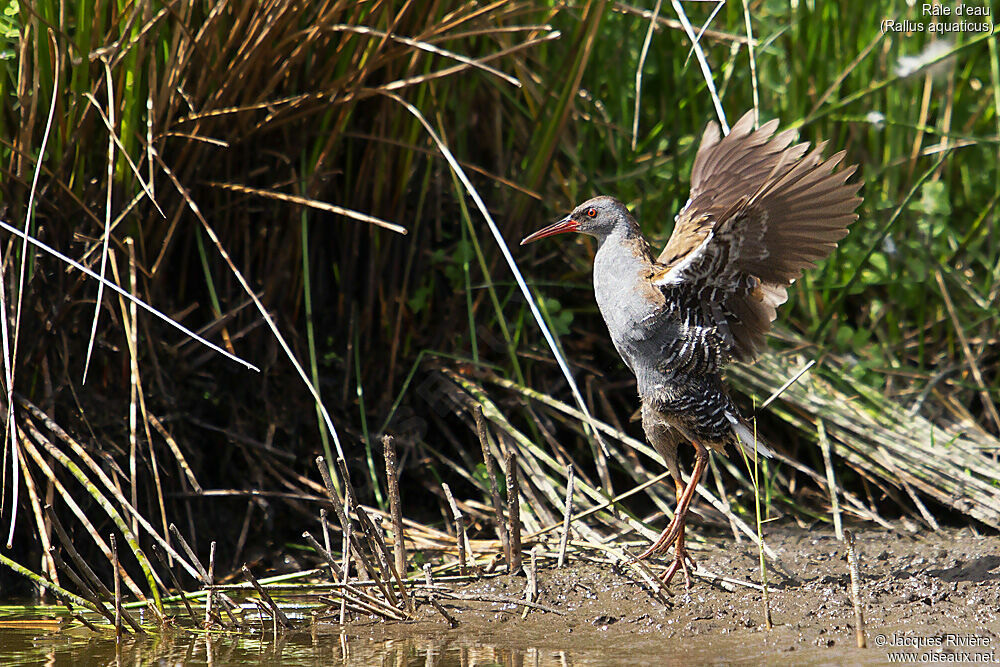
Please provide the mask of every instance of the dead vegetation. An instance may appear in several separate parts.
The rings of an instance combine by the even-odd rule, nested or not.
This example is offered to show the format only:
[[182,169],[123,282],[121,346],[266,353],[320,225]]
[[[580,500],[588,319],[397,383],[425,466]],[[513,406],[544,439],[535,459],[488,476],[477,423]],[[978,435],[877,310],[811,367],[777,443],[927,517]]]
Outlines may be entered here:
[[[504,243],[591,189],[610,189],[648,213],[659,237],[686,196],[687,147],[711,114],[701,79],[689,69],[680,18],[652,43],[642,108],[623,103],[639,59],[638,46],[618,55],[594,47],[650,20],[634,7],[593,2],[548,8],[525,3],[331,3],[83,3],[66,14],[58,2],[20,2],[13,31],[6,31],[0,114],[0,217],[3,221],[4,472],[0,529],[11,550],[0,554],[5,572],[128,633],[143,631],[130,614],[137,605],[151,610],[146,631],[168,621],[164,605],[183,602],[190,625],[232,629],[295,626],[282,607],[302,595],[324,620],[347,621],[351,614],[402,621],[429,604],[450,624],[445,599],[462,602],[456,582],[523,570],[529,584],[540,566],[589,560],[617,564],[655,597],[664,596],[655,571],[628,556],[668,519],[675,502],[658,459],[629,420],[636,401],[589,301],[586,245],[555,263],[556,282],[527,284]],[[790,50],[784,63],[761,62],[760,74],[777,92],[759,106],[843,147],[874,176],[864,220],[841,251],[787,307],[792,333],[778,335],[773,355],[729,373],[748,407],[762,404],[761,431],[783,454],[758,489],[764,520],[873,522],[897,532],[959,520],[1000,529],[997,417],[995,182],[966,166],[995,156],[995,75],[983,64],[993,45],[978,36],[953,48],[969,67],[954,70],[941,108],[929,74],[916,110],[910,85],[877,50],[838,52],[824,68]],[[759,543],[752,477],[739,460],[718,458],[697,506],[704,522],[727,527],[736,542]],[[719,87],[730,112],[750,107],[756,80],[734,60],[754,43],[735,13],[702,37],[709,63],[729,63]],[[800,18],[794,33],[829,34],[829,8]],[[759,588],[761,584],[699,569],[695,576],[722,586]],[[885,132],[863,113],[877,91],[885,91]],[[545,611],[529,591],[501,603]],[[636,109],[636,133],[625,131],[620,109]],[[36,241],[89,269],[69,266]]]

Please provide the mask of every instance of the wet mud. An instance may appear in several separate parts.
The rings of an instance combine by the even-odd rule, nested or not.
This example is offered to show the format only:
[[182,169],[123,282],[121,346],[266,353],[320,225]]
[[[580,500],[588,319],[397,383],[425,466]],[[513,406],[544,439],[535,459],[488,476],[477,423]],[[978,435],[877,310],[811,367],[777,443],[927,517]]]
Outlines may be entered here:
[[[796,665],[973,664],[1000,663],[1000,536],[979,534],[968,528],[913,534],[855,526],[867,648],[857,648],[845,546],[826,528],[810,529],[770,525],[766,541],[779,559],[768,568],[772,630],[765,629],[761,592],[744,584],[727,585],[696,577],[687,592],[679,575],[662,598],[630,566],[599,561],[601,551],[572,552],[566,567],[557,570],[554,559],[538,558],[536,609],[509,602],[523,599],[527,577],[505,575],[443,585],[438,601],[458,625],[453,628],[431,604],[421,603],[412,622],[387,622],[375,617],[358,617],[346,627],[301,614],[295,630],[274,634],[269,622],[259,631],[235,633],[183,632],[127,637],[118,645],[112,633],[91,631],[52,620],[26,620],[24,612],[0,622],[0,664],[206,664],[504,666],[593,665]],[[731,534],[705,534],[705,541],[689,540],[689,548],[702,571],[752,584],[760,580],[757,549],[748,543],[735,544]],[[466,598],[492,598],[488,601],[448,599],[445,590]]]
[[[525,648],[536,651],[534,662],[558,664],[886,664],[906,652],[915,663],[1000,661],[1000,536],[978,534],[969,527],[914,534],[861,527],[855,530],[860,567],[860,589],[867,648],[857,648],[846,547],[828,528],[770,527],[766,540],[779,558],[768,570],[772,630],[765,629],[762,592],[744,585],[726,586],[695,577],[688,592],[679,574],[661,600],[631,567],[573,559],[561,570],[546,560],[538,565],[536,602],[552,611],[498,602],[440,599],[443,608],[459,623],[454,629],[431,605],[422,605],[415,621],[400,623],[371,622],[352,625],[347,634],[351,639],[378,642],[434,639],[441,645],[473,643],[508,651],[500,664],[518,664]],[[688,545],[701,570],[737,580],[760,583],[757,547],[721,534]],[[503,576],[452,587],[460,595],[523,600],[525,576]]]

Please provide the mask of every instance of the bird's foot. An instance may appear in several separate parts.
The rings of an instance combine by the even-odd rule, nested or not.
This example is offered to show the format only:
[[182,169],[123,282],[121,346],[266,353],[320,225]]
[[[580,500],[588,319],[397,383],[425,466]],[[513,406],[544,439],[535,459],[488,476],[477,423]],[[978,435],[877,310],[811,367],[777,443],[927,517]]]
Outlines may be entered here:
[[669,549],[671,544],[674,543],[683,530],[683,522],[678,520],[678,516],[676,513],[674,517],[657,539],[649,548],[637,557],[637,560],[643,560],[651,556],[665,554]]
[[697,570],[697,564],[684,547],[682,543],[676,546],[673,562],[661,577],[662,582],[667,586],[679,569],[683,573],[685,584],[685,591],[690,591],[691,587],[691,570]]

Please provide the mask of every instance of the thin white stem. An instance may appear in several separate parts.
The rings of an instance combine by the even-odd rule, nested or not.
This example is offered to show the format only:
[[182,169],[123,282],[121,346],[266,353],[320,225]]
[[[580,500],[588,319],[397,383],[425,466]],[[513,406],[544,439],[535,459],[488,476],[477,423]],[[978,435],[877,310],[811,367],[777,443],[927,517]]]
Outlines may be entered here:
[[[108,103],[106,125],[108,130],[107,173],[105,226],[103,237],[100,270],[101,279],[105,279],[109,246],[112,213],[115,151],[115,101],[112,75],[107,60],[102,58],[105,70],[107,97]],[[85,386],[88,373],[98,326],[101,307],[103,300],[104,282],[99,282],[91,330],[85,358],[85,364],[81,384]],[[91,99],[97,109],[96,100]]]
[[641,51],[639,61],[636,69],[635,82],[635,92],[634,111],[631,147],[633,151],[636,149],[641,98],[642,80],[642,73],[647,56],[653,34],[662,4],[662,0],[656,0],[644,41]]
[[[7,355],[5,339],[5,355],[8,365],[8,376],[7,399],[8,403],[7,426],[9,430],[12,456],[12,501],[7,542],[7,549],[11,548],[16,522],[19,493],[19,465],[20,457],[14,424],[13,396],[14,386],[14,363],[16,359],[20,328],[28,250],[27,243],[22,243],[13,341],[11,352]],[[50,29],[49,36],[55,56],[55,66],[51,91],[52,98],[44,132],[33,175],[25,217],[23,236],[27,239],[27,234],[33,214],[35,195],[51,129],[58,97],[58,84],[61,73],[61,55],[54,35]],[[4,321],[4,329],[6,333],[6,312],[0,314]]]
[[728,135],[730,129],[723,109],[715,87],[712,73],[700,44],[699,38],[695,34],[692,26],[685,13],[683,8],[678,0],[671,0],[672,5],[684,29],[690,40],[704,77],[715,108],[724,134]]
[[420,111],[404,99],[391,92],[378,91],[399,103],[418,119],[428,133],[471,197],[484,218],[515,278],[533,316],[569,384],[576,403],[586,418],[585,429],[589,435],[596,438],[604,452],[608,453],[607,445],[599,433],[598,428],[584,401],[581,393],[565,359],[560,351],[553,335],[544,320],[539,310],[534,297],[527,285],[500,231],[479,194],[452,153]]
[[130,293],[64,254],[41,241],[34,238],[0,219],[0,227],[6,230],[55,257],[92,278],[101,282],[107,287],[145,310],[170,325],[204,345],[251,370],[259,372],[259,368],[209,341],[143,301],[134,297]]

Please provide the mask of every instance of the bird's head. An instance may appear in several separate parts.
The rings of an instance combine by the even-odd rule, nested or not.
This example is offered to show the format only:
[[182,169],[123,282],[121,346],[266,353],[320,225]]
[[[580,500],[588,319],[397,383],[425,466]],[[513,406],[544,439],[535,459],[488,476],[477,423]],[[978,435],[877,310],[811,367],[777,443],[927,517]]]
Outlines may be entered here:
[[566,217],[528,236],[521,241],[523,245],[545,237],[568,232],[576,232],[588,234],[602,240],[620,226],[629,227],[635,225],[634,220],[623,203],[613,197],[600,196],[588,200],[578,206]]

